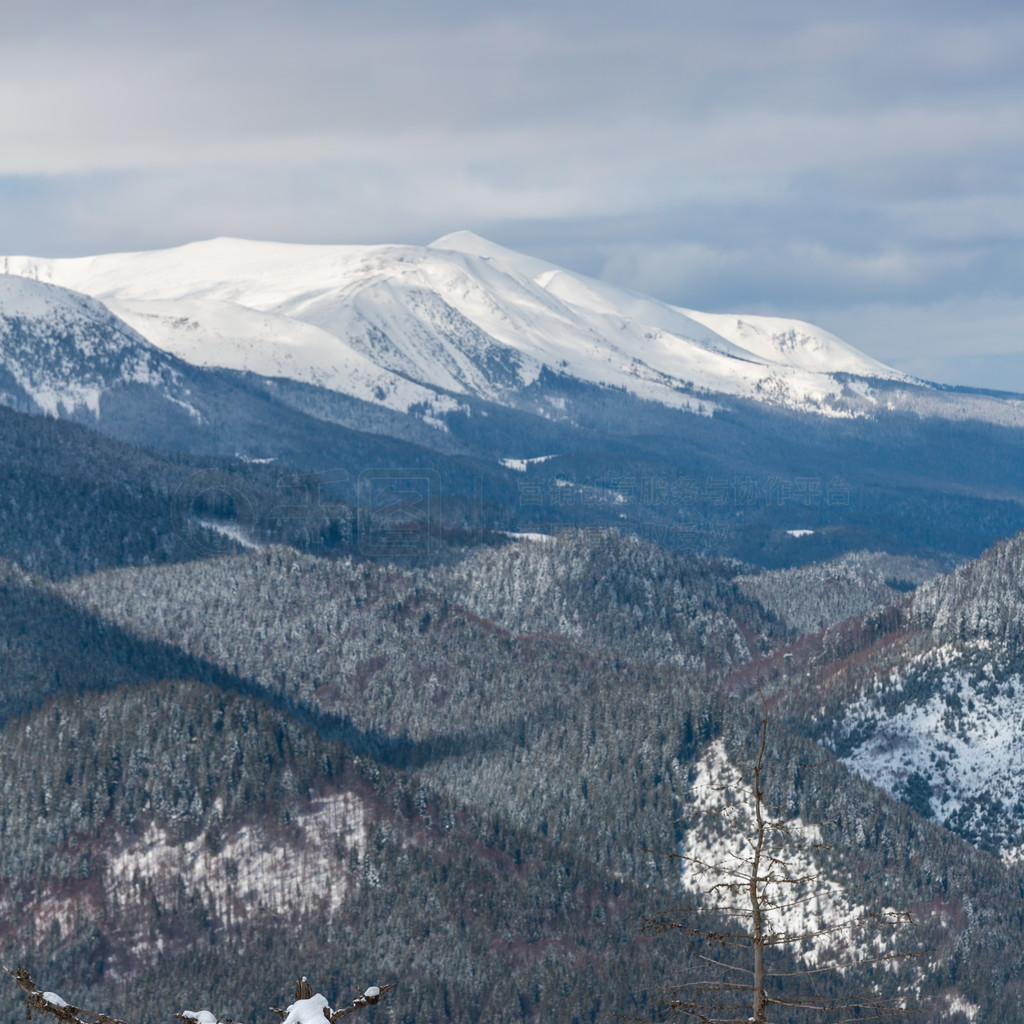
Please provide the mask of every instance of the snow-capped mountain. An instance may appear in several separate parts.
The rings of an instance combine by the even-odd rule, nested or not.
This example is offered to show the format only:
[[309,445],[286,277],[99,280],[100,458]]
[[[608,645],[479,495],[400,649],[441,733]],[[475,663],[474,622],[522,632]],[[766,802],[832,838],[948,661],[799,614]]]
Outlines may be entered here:
[[[10,295],[50,295],[23,314],[10,315],[0,360],[0,400],[19,409],[77,418],[123,440],[196,453],[271,459],[306,470],[339,470],[354,498],[365,473],[386,467],[426,468],[496,529],[529,531],[585,523],[652,532],[671,543],[779,565],[831,557],[864,547],[974,556],[997,538],[1024,527],[1024,471],[1016,468],[1024,398],[943,388],[905,377],[812,325],[782,318],[698,313],[617,288],[460,232],[425,246],[300,245],[220,239],[158,251],[63,259],[4,257],[4,286]],[[467,522],[454,503],[453,522]]]
[[136,384],[159,388],[167,395],[184,393],[184,379],[174,359],[148,342],[109,311],[100,301],[58,287],[11,275],[0,275],[0,386],[5,402],[52,415],[98,414],[101,395],[113,387]]
[[198,366],[245,371],[265,377],[285,378],[335,391],[403,413],[413,406],[423,406],[441,414],[459,407],[457,401],[378,365],[337,336],[317,326],[270,311],[259,310],[216,299],[138,302],[108,299],[108,308],[162,349]]
[[[222,238],[160,251],[68,259],[6,258],[7,270],[96,296],[151,342],[189,362],[302,381],[402,411],[424,405],[443,413],[455,404],[437,392],[510,404],[546,370],[590,383],[620,388],[638,397],[680,409],[712,410],[717,396],[736,396],[840,416],[874,401],[870,380],[909,383],[909,378],[853,349],[827,332],[797,320],[706,314],[673,306],[577,274],[493,244],[469,232],[457,232],[424,247],[395,245],[347,246],[281,244]],[[851,389],[847,375],[866,379]]]
[[[23,276],[0,274],[0,404],[25,412],[76,420],[133,443],[204,453],[290,459],[293,463],[338,465],[338,452],[353,452],[362,465],[381,461],[416,464],[416,453],[395,454],[395,445],[369,437],[367,431],[415,440],[418,432],[445,438],[434,417],[458,407],[456,400],[381,370],[356,353],[342,378],[362,400],[314,384],[297,384],[286,394],[283,385],[257,373],[203,366],[202,349],[188,349],[193,337],[187,320],[179,316],[161,321],[163,328],[184,340],[179,347],[192,359],[179,358],[170,346],[156,346],[99,300],[68,288]],[[216,305],[206,304],[210,334],[240,368],[250,350],[258,367],[265,354],[259,340],[276,337],[273,317],[248,310],[233,310],[226,325],[216,318]],[[301,324],[287,333],[286,348],[294,350],[295,377],[323,378],[339,371],[322,356],[325,346],[316,328]],[[253,326],[248,336],[234,330],[240,323]],[[303,401],[316,407],[314,412],[305,411]],[[415,416],[404,415],[415,404]]]

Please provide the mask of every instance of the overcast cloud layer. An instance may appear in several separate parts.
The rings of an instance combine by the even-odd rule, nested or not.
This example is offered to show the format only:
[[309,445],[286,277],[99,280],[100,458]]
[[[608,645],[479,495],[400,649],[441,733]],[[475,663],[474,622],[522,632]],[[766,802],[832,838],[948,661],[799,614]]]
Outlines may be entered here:
[[930,379],[1024,391],[1024,11],[1018,2],[835,3],[758,0],[504,3],[321,0],[126,2],[37,0],[5,8],[0,47],[0,212],[3,251],[52,256],[166,246],[219,235],[320,242],[426,242],[458,227],[679,304],[707,310],[782,313],[818,322],[878,358]]

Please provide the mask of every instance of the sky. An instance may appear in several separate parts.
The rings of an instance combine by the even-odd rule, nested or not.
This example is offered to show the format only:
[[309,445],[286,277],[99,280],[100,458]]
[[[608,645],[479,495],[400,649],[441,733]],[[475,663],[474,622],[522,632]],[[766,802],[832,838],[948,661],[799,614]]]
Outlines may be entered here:
[[491,0],[490,4],[455,0],[173,0],[36,0],[4,7],[0,62],[0,252],[53,257],[162,247],[223,235],[301,242],[419,244],[460,229],[674,303],[707,311],[781,314],[817,322],[878,359],[930,380],[1024,392],[1024,8],[1017,2],[765,0]]

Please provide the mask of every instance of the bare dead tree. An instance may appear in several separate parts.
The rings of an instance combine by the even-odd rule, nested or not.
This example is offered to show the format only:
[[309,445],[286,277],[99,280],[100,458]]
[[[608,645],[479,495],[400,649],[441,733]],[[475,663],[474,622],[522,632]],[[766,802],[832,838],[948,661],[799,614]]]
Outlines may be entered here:
[[[828,879],[817,863],[828,847],[821,840],[821,825],[768,812],[765,777],[771,766],[766,761],[769,718],[767,704],[759,684],[760,711],[756,755],[745,776],[734,768],[735,776],[708,786],[719,798],[713,807],[701,806],[695,824],[717,818],[721,842],[707,850],[669,855],[682,861],[695,901],[647,922],[653,931],[680,930],[695,940],[698,950],[696,967],[668,994],[669,1017],[715,1024],[787,1024],[796,1018],[840,1022],[892,1019],[915,1011],[898,996],[884,995],[877,979],[865,978],[879,968],[891,984],[898,962],[925,954],[892,950],[894,932],[911,922],[908,914],[891,909],[872,911],[850,904],[850,890]],[[819,983],[828,975],[842,994],[816,994]],[[867,984],[857,992],[847,991],[854,983]]]
[[[20,966],[15,969],[4,968],[25,993],[24,1000],[30,1020],[34,1010],[45,1013],[64,1024],[127,1024],[127,1022],[103,1013],[96,1013],[68,1003],[53,991],[40,991],[26,969]],[[323,996],[305,996],[308,985],[297,989],[296,1001],[292,1009],[269,1008],[282,1021],[291,1018],[296,1021],[308,1020],[310,1006],[315,1004],[325,1020],[331,1024],[360,1009],[377,1004],[396,987],[396,982],[380,986],[371,986],[339,1008],[333,1010]],[[243,1024],[228,1017],[221,1017],[209,1011],[196,1011],[182,1010],[173,1015],[186,1024]],[[299,1002],[307,1003],[307,1007],[299,1007]],[[294,1011],[305,1009],[306,1013]]]

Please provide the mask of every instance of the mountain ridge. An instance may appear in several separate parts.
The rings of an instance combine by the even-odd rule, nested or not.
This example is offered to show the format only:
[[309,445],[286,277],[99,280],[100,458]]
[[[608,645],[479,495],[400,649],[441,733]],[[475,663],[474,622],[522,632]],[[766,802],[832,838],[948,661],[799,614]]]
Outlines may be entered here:
[[[219,238],[166,250],[67,259],[5,258],[8,270],[80,290],[114,304],[129,323],[185,359],[195,358],[195,339],[203,338],[206,363],[267,374],[265,364],[239,363],[239,352],[223,353],[223,325],[228,309],[235,307],[239,333],[245,334],[244,310],[275,318],[278,337],[263,336],[264,347],[298,347],[311,326],[335,338],[334,347],[365,372],[360,356],[425,388],[507,402],[509,395],[533,383],[543,367],[675,407],[694,410],[717,394],[742,396],[831,415],[848,415],[852,396],[832,375],[837,372],[910,383],[914,379],[861,354],[827,332],[795,320],[696,313],[589,278],[501,247],[468,232],[455,232],[425,246],[324,246]],[[183,316],[193,334],[191,348],[174,327]],[[275,360],[284,371],[270,376],[288,376],[284,357]],[[179,315],[168,303],[187,303]]]
[[[44,289],[69,315],[15,318],[0,311],[0,401],[21,410],[75,418],[118,438],[178,451],[265,460],[345,478],[344,499],[358,504],[361,482],[392,470],[420,476],[423,488],[445,496],[444,528],[536,532],[590,525],[659,537],[672,548],[726,554],[776,568],[865,548],[961,559],[1024,525],[1024,477],[1014,462],[1024,424],[1024,398],[942,389],[890,371],[825,332],[799,321],[685,311],[507,250],[469,233],[455,233],[427,246],[318,246],[219,239],[166,250],[58,260],[6,257],[0,290]],[[138,352],[146,372],[92,364],[102,347]],[[61,325],[70,318],[86,326],[70,337]],[[42,405],[18,381],[34,383]]]

